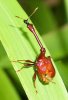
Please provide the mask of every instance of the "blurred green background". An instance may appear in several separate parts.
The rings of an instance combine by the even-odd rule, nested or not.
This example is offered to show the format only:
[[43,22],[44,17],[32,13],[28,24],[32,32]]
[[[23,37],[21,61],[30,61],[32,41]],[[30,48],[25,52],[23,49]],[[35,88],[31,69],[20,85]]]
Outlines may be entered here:
[[[36,28],[40,34],[50,53],[52,58],[53,58],[54,61],[57,66],[57,68],[62,78],[67,90],[68,90],[68,77],[67,79],[68,75],[68,14],[67,10],[68,12],[67,5],[68,1],[66,0],[17,0],[17,1],[29,16],[33,10],[37,7],[39,8],[37,12],[31,17],[31,19],[34,24]],[[28,100],[28,99],[18,79],[17,75],[16,75],[14,70],[10,63],[6,53],[1,43],[0,41],[0,87],[3,87],[1,88],[0,89],[0,96],[1,100],[9,100],[9,99],[12,100],[12,96],[14,98],[13,100],[24,100]],[[5,90],[6,91],[8,95],[5,94]],[[7,87],[8,84],[8,89]],[[10,95],[9,93],[10,91]]]

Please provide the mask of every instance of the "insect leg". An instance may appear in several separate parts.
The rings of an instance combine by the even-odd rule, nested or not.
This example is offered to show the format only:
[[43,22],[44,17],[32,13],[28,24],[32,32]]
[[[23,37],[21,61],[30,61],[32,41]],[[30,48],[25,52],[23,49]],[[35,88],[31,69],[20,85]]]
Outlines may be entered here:
[[17,62],[23,64],[34,64],[34,62],[30,60],[18,60],[14,61],[11,62]]
[[[35,85],[36,77],[37,72],[36,70],[33,76],[33,82],[35,89],[36,87],[36,83]],[[37,94],[37,89],[36,92]]]
[[26,63],[22,63],[25,65],[18,70],[16,71],[18,72],[22,70],[24,68],[26,68],[33,67],[31,66],[35,64]]
[[33,82],[35,89],[36,87],[35,83],[36,79],[36,75],[37,73],[36,70],[33,76]]
[[33,61],[31,64],[30,62],[32,61],[28,60],[25,61],[27,62],[21,62],[26,60],[17,60],[18,61],[14,61],[12,62],[17,62],[21,64],[23,64],[23,68],[22,66],[19,70],[16,71],[18,72],[22,70],[24,68],[28,68],[33,66],[31,65],[34,65]]
[[51,80],[53,79],[51,78],[47,75],[46,78],[49,82],[51,82],[55,84],[55,82]]
[[19,61],[24,62],[22,61],[26,62],[35,63],[33,61],[29,60],[16,60]]

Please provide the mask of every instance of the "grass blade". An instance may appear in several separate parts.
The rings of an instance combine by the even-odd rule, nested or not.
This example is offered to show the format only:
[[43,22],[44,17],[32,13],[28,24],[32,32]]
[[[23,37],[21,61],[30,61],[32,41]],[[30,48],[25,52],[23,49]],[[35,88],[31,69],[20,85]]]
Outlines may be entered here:
[[20,98],[18,94],[15,89],[11,83],[11,82],[3,70],[0,70],[0,100],[10,100],[8,99],[12,100],[12,96],[13,98],[13,100],[20,100]]
[[[22,59],[30,59],[35,60],[37,54],[40,52],[39,49],[38,45],[34,37],[31,33],[26,27],[23,22],[15,18],[14,16],[19,15],[17,16],[22,16],[24,20],[25,19],[28,18],[23,9],[22,10],[19,4],[18,4],[16,0],[8,1],[10,0],[0,0],[0,10],[1,14],[0,19],[1,26],[0,27],[0,39],[6,52],[8,56],[11,61],[13,60]],[[56,83],[57,84],[50,83],[49,85],[45,85],[41,84],[39,80],[38,79],[37,77],[36,84],[38,92],[38,93],[36,96],[35,90],[33,86],[32,78],[33,74],[34,73],[33,68],[29,68],[31,69],[24,69],[22,70],[18,73],[17,74],[24,89],[29,99],[30,100],[57,100],[59,96],[59,100],[68,100],[68,95],[66,89],[60,76],[59,75],[58,71],[56,69],[56,75],[54,79],[54,80]],[[16,72],[21,66],[21,65],[17,63],[12,63],[13,66]],[[15,28],[10,27],[10,25],[17,26],[23,26],[21,27]],[[48,50],[46,49],[47,50],[47,54],[46,54],[47,56],[50,55]],[[39,35],[40,40],[42,41],[41,37]],[[42,43],[44,44],[43,41]]]

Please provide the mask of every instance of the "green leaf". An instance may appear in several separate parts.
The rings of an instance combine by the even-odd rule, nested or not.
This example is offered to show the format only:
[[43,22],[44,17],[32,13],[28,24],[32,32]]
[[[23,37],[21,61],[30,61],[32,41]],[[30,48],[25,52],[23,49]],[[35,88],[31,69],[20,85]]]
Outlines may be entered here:
[[68,91],[68,79],[67,81],[68,75],[68,59],[66,58],[67,59],[60,60],[55,62],[57,66],[57,70],[58,69],[63,80]]
[[13,100],[20,100],[21,99],[15,89],[11,83],[11,82],[3,70],[0,70],[0,100],[12,100],[13,97]]
[[[28,18],[28,17],[24,11],[20,6],[16,0],[8,1],[10,0],[0,0],[0,24],[1,22],[0,29],[0,39],[3,46],[10,60],[11,61],[19,59],[30,59],[34,61],[36,58],[37,54],[41,53],[40,52],[40,49],[33,35],[27,28],[21,20],[15,18],[16,15],[24,17],[22,18],[24,19]],[[33,85],[32,77],[34,73],[33,68],[29,68],[28,70],[28,68],[24,69],[19,72],[17,72],[17,74],[24,89],[29,99],[30,100],[57,100],[59,96],[59,100],[68,100],[68,95],[65,87],[61,78],[62,77],[60,77],[55,65],[54,66],[56,70],[56,75],[53,80],[54,82],[55,80],[56,84],[51,83],[48,85],[44,85],[40,82],[38,78],[37,77],[36,84],[36,85],[38,93],[36,95],[35,89]],[[22,65],[17,63],[11,62],[15,71],[16,71],[22,67]],[[45,45],[44,47],[45,47],[47,52],[46,53],[47,57],[48,56],[50,55],[48,50]],[[43,44],[41,37],[38,35],[40,39],[44,46],[44,42]],[[14,27],[13,27],[9,26],[11,25],[16,26]],[[55,63],[52,60],[53,64]],[[18,28],[14,28],[16,27],[17,27]]]
[[0,68],[8,68],[6,67],[10,66],[9,58],[7,56],[6,52],[3,47],[1,43],[1,40],[0,43]]
[[67,18],[67,23],[68,21],[68,0],[64,0],[66,12]]
[[[26,0],[23,2],[22,0],[17,2],[21,3],[20,4],[28,14],[29,16],[32,11],[33,13],[33,11],[38,5],[38,10],[31,18],[34,24],[40,33],[41,35],[56,29],[58,24],[57,23],[54,15],[53,14],[53,13],[45,1],[43,3],[43,0]],[[30,7],[30,10],[27,8]]]
[[54,59],[57,60],[61,59],[65,57],[67,57],[68,53],[68,25],[66,25],[60,29],[56,31],[54,31],[42,36],[43,39],[45,43],[50,51],[51,54]]

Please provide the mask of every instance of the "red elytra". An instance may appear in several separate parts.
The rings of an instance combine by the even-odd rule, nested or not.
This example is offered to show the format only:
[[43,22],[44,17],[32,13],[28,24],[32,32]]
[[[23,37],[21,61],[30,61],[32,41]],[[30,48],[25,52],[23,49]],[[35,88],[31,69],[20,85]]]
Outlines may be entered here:
[[[36,39],[40,47],[40,53],[36,60],[34,61],[36,62],[34,62],[30,60],[18,60],[13,62],[18,62],[22,64],[24,64],[25,67],[34,67],[34,72],[35,70],[33,77],[34,88],[35,87],[36,87],[35,83],[36,77],[37,74],[39,78],[42,82],[46,83],[53,82],[52,80],[55,75],[55,70],[51,60],[51,57],[50,56],[46,57],[45,53],[46,55],[46,51],[41,42],[38,36],[35,31],[34,26],[33,28],[33,24],[31,24],[28,22],[28,18],[27,20],[24,20],[25,25],[26,24],[28,29],[32,32]],[[35,8],[35,10],[32,14],[37,10]],[[19,70],[17,71],[20,71],[23,67]],[[20,17],[16,16],[17,17],[19,18]]]

